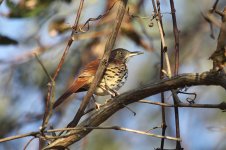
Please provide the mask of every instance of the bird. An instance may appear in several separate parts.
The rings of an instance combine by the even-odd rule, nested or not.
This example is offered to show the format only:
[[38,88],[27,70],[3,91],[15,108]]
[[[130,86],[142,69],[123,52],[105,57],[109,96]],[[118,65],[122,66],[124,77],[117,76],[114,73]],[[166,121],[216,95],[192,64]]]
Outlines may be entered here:
[[[128,75],[128,71],[127,64],[126,64],[131,57],[142,54],[144,53],[138,51],[132,52],[122,48],[118,48],[113,50],[112,50],[110,55],[109,58],[108,64],[101,79],[94,92],[95,95],[100,96],[110,95],[114,97],[118,95],[118,91],[124,84],[127,79]],[[57,107],[62,103],[70,96],[74,93],[82,92],[84,91],[88,91],[89,88],[94,78],[100,62],[100,58],[92,61],[85,66],[83,70],[81,70],[78,76],[69,87],[55,102],[53,106],[53,110]]]

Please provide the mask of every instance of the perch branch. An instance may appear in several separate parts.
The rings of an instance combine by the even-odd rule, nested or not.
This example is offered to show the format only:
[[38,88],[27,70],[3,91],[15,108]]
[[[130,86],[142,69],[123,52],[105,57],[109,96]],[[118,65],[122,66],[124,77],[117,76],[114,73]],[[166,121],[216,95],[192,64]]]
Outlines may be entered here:
[[[92,114],[82,122],[77,126],[79,127],[85,127],[90,126],[94,127],[98,126],[106,120],[116,112],[121,109],[126,105],[139,101],[139,100],[156,94],[174,89],[181,88],[189,86],[206,85],[215,85],[220,86],[226,89],[226,76],[224,73],[214,72],[205,72],[200,74],[198,73],[193,74],[193,73],[188,74],[184,74],[173,77],[169,79],[163,80],[156,83],[147,85],[124,93],[118,96],[112,101],[109,102],[102,107],[97,111]],[[55,141],[45,148],[46,149],[47,149],[55,147],[62,147],[60,148],[66,147],[80,140],[90,132],[93,130],[91,129],[87,130],[81,130],[71,131],[66,134],[72,134],[72,135],[65,138],[60,138]]]

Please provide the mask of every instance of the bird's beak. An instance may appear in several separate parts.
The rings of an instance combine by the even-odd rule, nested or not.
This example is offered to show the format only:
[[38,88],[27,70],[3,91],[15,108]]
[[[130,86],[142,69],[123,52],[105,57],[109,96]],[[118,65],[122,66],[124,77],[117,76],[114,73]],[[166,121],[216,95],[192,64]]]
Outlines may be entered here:
[[133,57],[134,56],[143,54],[143,52],[136,51],[134,52],[130,52],[129,56],[127,57]]

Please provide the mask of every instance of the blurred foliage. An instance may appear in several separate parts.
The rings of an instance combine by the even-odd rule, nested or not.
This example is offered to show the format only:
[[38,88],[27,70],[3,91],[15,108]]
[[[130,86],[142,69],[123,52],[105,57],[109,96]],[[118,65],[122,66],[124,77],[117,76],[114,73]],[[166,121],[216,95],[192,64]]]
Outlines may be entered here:
[[16,121],[17,121],[16,119],[12,119],[12,117],[10,116],[5,116],[1,117],[0,115],[0,122],[1,122],[0,127],[1,131],[0,134],[0,138],[2,138],[9,134],[12,130],[12,128],[15,128],[16,123],[17,125]]
[[[97,150],[120,150],[120,143],[117,143],[115,138],[117,138],[111,133],[115,131],[106,131],[106,134],[102,134],[102,132],[100,131],[94,131],[94,132],[91,137],[92,138],[88,138],[91,136],[89,136],[85,139],[83,140],[88,140],[83,142],[87,142],[87,145],[84,145],[85,150],[90,150],[88,149]],[[94,138],[97,137],[99,138]]]
[[18,42],[17,41],[10,38],[6,36],[0,34],[0,45],[7,45],[14,44],[18,44]]
[[[1,29],[0,34],[0,103],[1,107],[6,109],[0,109],[0,137],[32,131],[36,131],[40,125],[41,118],[44,108],[44,102],[47,92],[47,84],[49,81],[40,65],[34,57],[33,53],[36,52],[49,73],[53,75],[62,55],[74,21],[79,4],[79,0],[6,0],[1,4],[1,8],[5,7],[9,10],[0,10],[0,25]],[[120,93],[159,80],[161,42],[158,28],[155,21],[151,22],[152,26],[150,28],[150,17],[153,13],[151,1],[145,0],[133,0],[129,2],[129,13],[125,16],[121,31],[117,38],[116,47],[122,47],[134,51],[140,50],[145,52],[142,58],[138,58],[129,62],[129,76],[128,81],[125,86],[121,89]],[[212,7],[213,0],[188,1],[184,0],[175,0],[177,20],[180,33],[180,73],[193,72],[201,72],[210,70],[213,64],[208,58],[216,48],[216,39],[214,41],[210,36],[210,29],[208,24],[202,17],[201,12],[205,12]],[[74,41],[66,58],[62,68],[56,80],[56,98],[64,91],[77,75],[80,69],[91,60],[102,56],[106,40],[112,27],[114,8],[108,15],[101,19],[96,21],[90,22],[90,29],[86,32],[81,32],[77,34],[78,40]],[[214,149],[226,149],[225,144],[222,144],[218,141],[224,141],[225,137],[225,131],[221,130],[217,133],[206,129],[210,126],[216,127],[226,126],[225,118],[225,114],[218,110],[185,108],[187,109],[180,109],[181,133],[183,140],[182,144],[185,149],[203,149],[207,147]],[[152,138],[130,134],[126,138],[119,132],[98,130],[91,133],[85,140],[84,150],[119,150],[128,146],[129,142],[131,150],[139,148],[144,150],[159,146],[159,139]],[[157,106],[136,103],[129,106],[138,113],[135,117],[127,110],[120,111],[113,116],[107,121],[108,125],[114,124],[135,129],[148,130],[155,126],[161,125],[161,109]],[[198,96],[195,103],[209,103],[213,104],[225,101],[226,94],[224,89],[213,87],[190,87],[188,92],[195,92]],[[160,1],[167,45],[170,58],[170,63],[174,64],[174,39],[173,35],[169,1]],[[91,1],[86,1],[81,16],[79,27],[82,27],[86,20],[90,18],[94,18],[107,11],[114,1],[101,1],[93,0]],[[56,111],[62,112],[61,115],[54,115],[53,119],[59,120],[54,126],[64,127],[74,115],[74,114],[80,102],[75,100],[61,107]],[[173,109],[167,107],[167,135],[173,136],[175,132],[174,118]],[[160,96],[156,95],[146,99],[156,101],[160,101]],[[29,114],[29,118],[33,118],[34,123],[26,122],[24,115]],[[172,101],[170,93],[166,93],[166,102],[171,103]],[[220,1],[219,5],[219,11],[226,5],[226,1]],[[219,31],[218,27],[214,26],[214,32],[216,38]],[[170,147],[174,146],[174,142],[167,141],[166,146]],[[84,94],[78,94],[75,99],[80,99]],[[181,100],[185,100],[188,96],[180,95]],[[27,141],[20,140],[21,146],[25,145]],[[152,131],[161,135],[161,129]],[[44,49],[37,50],[40,46]],[[135,14],[138,17],[130,17]],[[0,150],[5,148],[0,146]],[[18,34],[22,31],[23,35]],[[83,147],[81,142],[80,149]],[[202,138],[205,142],[200,141]],[[54,14],[52,6],[54,6]],[[132,137],[136,137],[135,141]],[[124,139],[120,141],[117,139]]]
[[56,18],[55,20],[51,21],[50,25],[49,26],[49,32],[50,36],[54,36],[52,37],[59,35],[57,34],[61,34],[70,29],[72,28],[67,24],[65,23],[66,19],[65,21],[66,18],[62,17],[63,18]]
[[[54,2],[59,0],[22,0],[18,2],[20,3],[16,3],[11,0],[6,0],[6,3],[10,10],[9,17],[12,18],[18,18],[29,17],[33,17],[39,15],[41,14],[39,13],[45,14],[45,11],[46,13],[48,7]],[[70,0],[60,0],[65,2],[69,3],[72,1]]]

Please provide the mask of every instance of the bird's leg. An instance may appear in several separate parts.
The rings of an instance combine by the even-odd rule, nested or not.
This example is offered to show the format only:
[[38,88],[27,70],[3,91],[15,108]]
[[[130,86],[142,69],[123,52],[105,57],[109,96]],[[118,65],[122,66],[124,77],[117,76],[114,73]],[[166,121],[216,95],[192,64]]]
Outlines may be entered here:
[[101,88],[106,91],[110,96],[111,94],[111,98],[106,100],[105,103],[105,104],[112,100],[113,98],[119,95],[119,93],[115,90],[111,89],[108,85],[105,78],[104,79],[105,84],[103,88],[102,86]]
[[93,94],[92,97],[93,101],[94,100],[96,110],[99,110],[102,104],[98,103],[95,98]]
[[122,105],[126,108],[131,112],[132,112],[134,116],[136,116],[136,112],[134,111],[129,107],[123,103]]
[[103,105],[97,102],[95,102],[95,106],[96,110],[100,110],[100,107]]
[[[115,90],[110,88],[107,84],[105,79],[104,78],[105,82],[105,88],[104,88],[111,96],[111,98],[106,100],[105,103],[105,104],[112,100],[112,98],[113,98],[119,95],[119,93]],[[122,105],[134,114],[135,117],[136,114],[137,113],[130,108],[124,104]]]
[[99,85],[99,87],[110,95],[112,96],[110,97],[115,97],[116,95],[114,91],[108,86],[105,78],[104,77],[104,82],[105,82],[104,86]]
[[[111,95],[112,98],[113,95],[113,93],[112,93],[108,90],[102,86],[100,84],[99,86],[100,88],[105,91],[109,94]],[[105,104],[111,100],[113,99],[111,98],[109,100],[108,98],[105,102]]]
[[100,85],[99,86],[99,87],[110,95],[112,96],[110,97],[114,97],[115,95],[116,94],[111,91],[107,89],[106,90],[106,86],[104,87]]
[[108,86],[105,84],[106,90],[107,88],[108,93],[112,93],[110,94],[111,96],[111,98],[113,98],[119,95],[119,94],[116,90],[112,89]]
[[105,104],[112,100],[112,97],[116,96],[115,95],[115,93],[114,93],[109,90],[108,91],[105,87],[107,86],[104,87],[100,85],[99,86],[99,87],[110,95],[111,95],[111,98],[106,100],[105,103]]
[[111,88],[108,89],[115,94],[114,95],[112,98],[113,98],[119,95],[119,92],[113,89],[109,89]]
[[107,88],[109,92],[113,93],[109,95],[111,95],[111,98],[106,100],[105,103],[105,104],[112,100],[113,99],[115,99],[113,98],[119,95],[119,93],[115,90],[111,89],[106,85]]

